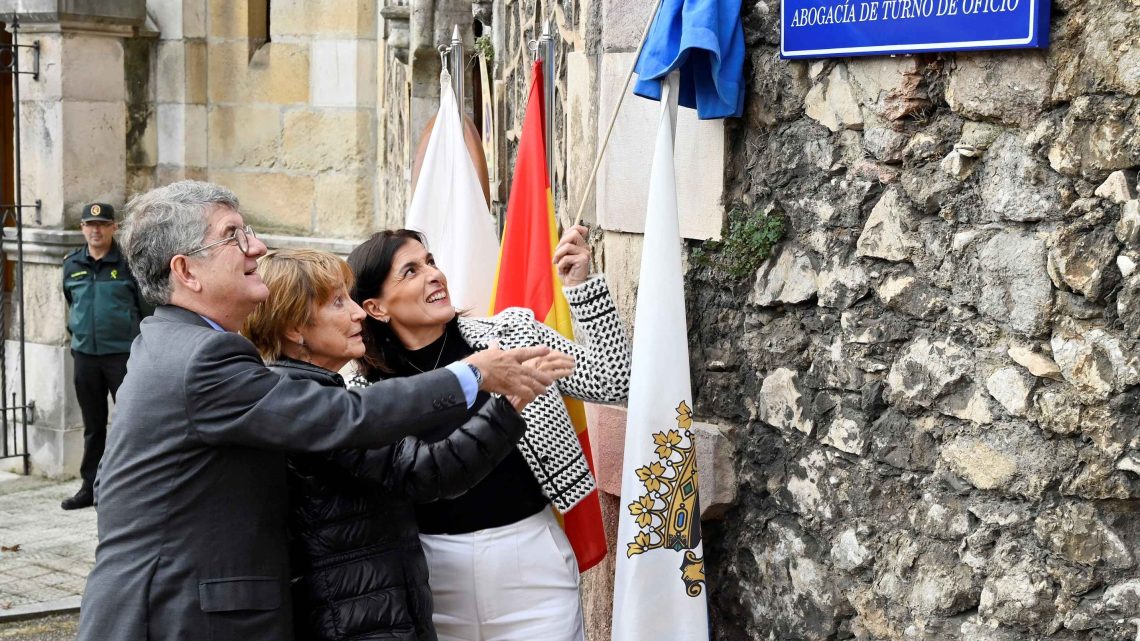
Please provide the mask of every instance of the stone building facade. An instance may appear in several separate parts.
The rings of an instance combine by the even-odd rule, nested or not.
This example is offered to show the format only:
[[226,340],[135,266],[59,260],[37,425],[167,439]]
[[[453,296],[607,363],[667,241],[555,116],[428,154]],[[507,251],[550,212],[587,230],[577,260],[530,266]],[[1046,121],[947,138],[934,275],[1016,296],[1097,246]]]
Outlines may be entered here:
[[[715,639],[971,641],[1132,640],[1140,635],[1140,387],[1140,208],[1136,196],[1140,151],[1140,7],[1135,0],[1055,0],[1049,50],[788,62],[778,59],[780,2],[744,0],[747,100],[744,118],[703,123],[682,111],[677,145],[694,391],[699,429],[710,605]],[[27,230],[26,260],[29,397],[38,400],[32,457],[40,473],[66,474],[78,463],[79,419],[71,395],[58,262],[76,244],[79,207],[92,199],[121,204],[130,193],[186,176],[219,181],[237,191],[252,225],[272,232],[269,243],[314,245],[342,252],[373,229],[399,224],[408,199],[411,150],[438,97],[439,45],[458,23],[470,52],[478,34],[490,34],[500,184],[492,196],[501,212],[521,126],[530,69],[529,43],[552,18],[556,35],[554,192],[563,223],[572,216],[653,3],[649,0],[408,0],[0,0],[0,14],[22,13],[23,39],[42,42],[41,81],[23,80],[24,199],[42,199],[41,223]],[[632,323],[655,103],[631,97],[624,105],[585,217],[603,231],[591,240],[627,321]],[[607,519],[617,518],[623,419],[621,410],[595,410],[592,428]],[[612,558],[584,577],[591,639],[607,639]],[[784,237],[768,260],[754,260],[750,223],[767,217],[784,220]]]
[[[1051,47],[1045,51],[973,53],[794,62],[779,60],[779,2],[744,1],[748,94],[745,117],[722,124],[681,121],[678,146],[683,226],[691,259],[687,283],[694,392],[704,451],[702,484],[715,639],[1028,641],[1032,639],[1135,639],[1140,637],[1140,435],[1136,386],[1140,382],[1136,173],[1140,166],[1140,5],[1128,0],[1054,1]],[[555,198],[563,218],[572,214],[652,2],[493,3],[497,85],[508,168],[527,80],[525,46],[546,16],[554,15],[559,34]],[[645,168],[637,150],[647,150],[654,104],[634,98],[623,109],[594,194],[593,219],[604,231],[596,250],[629,322],[637,284]],[[600,412],[593,426],[607,516],[616,515],[622,422],[620,412]],[[723,267],[749,251],[748,221],[775,215],[785,220],[785,237],[771,258],[739,278]],[[608,638],[609,563],[584,576],[592,638]]]
[[[247,219],[275,245],[315,244],[344,252],[370,229],[389,224],[377,208],[376,114],[380,108],[377,77],[382,71],[376,37],[380,19],[375,2],[297,2],[176,0],[26,1],[0,1],[0,17],[9,27],[19,19],[18,44],[39,44],[39,77],[21,76],[20,109],[23,202],[42,201],[34,220],[25,214],[25,284],[28,398],[37,402],[29,437],[32,467],[49,476],[74,473],[82,449],[80,416],[73,396],[60,271],[62,256],[83,242],[77,224],[82,205],[96,200],[121,207],[130,195],[181,178],[205,179],[229,185],[241,198]],[[8,373],[14,374],[16,345],[5,350]],[[30,50],[23,50],[22,68],[30,71],[34,61]],[[10,258],[16,248],[10,239],[4,245]],[[8,337],[15,338],[15,326],[9,323]]]
[[723,520],[706,524],[710,586],[718,638],[1020,641],[1034,639],[1137,639],[1140,625],[1140,466],[1137,237],[1136,169],[1140,166],[1140,4],[1117,0],[1053,1],[1052,44],[1048,50],[793,62],[778,61],[779,3],[765,1],[744,3],[750,90],[745,118],[729,123],[725,200],[760,212],[774,207],[788,220],[788,235],[773,257],[742,281],[724,277],[714,260],[690,270],[687,280],[697,415],[733,427],[738,501]]

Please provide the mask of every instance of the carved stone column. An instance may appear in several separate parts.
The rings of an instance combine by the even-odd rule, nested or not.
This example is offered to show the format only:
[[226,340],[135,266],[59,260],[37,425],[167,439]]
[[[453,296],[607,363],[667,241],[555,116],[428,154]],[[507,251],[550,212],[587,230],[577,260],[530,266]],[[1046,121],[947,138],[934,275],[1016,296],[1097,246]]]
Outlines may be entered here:
[[[413,145],[418,138],[427,122],[438,111],[439,95],[440,58],[437,45],[450,43],[454,26],[458,25],[466,53],[473,51],[472,15],[472,4],[470,0],[413,0],[412,5],[410,31],[410,50],[411,111],[410,117]],[[464,85],[471,87],[469,73]]]

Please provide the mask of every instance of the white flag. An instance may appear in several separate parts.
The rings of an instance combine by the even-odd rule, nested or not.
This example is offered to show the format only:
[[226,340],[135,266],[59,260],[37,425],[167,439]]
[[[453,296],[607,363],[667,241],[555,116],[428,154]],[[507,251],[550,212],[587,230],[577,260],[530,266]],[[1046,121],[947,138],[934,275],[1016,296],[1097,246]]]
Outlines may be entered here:
[[690,428],[692,402],[673,148],[677,104],[676,75],[672,73],[664,96],[651,172],[641,268],[636,309],[619,520],[612,635],[613,641],[685,641],[709,639],[704,565],[697,494],[696,448]]
[[494,220],[489,211],[476,171],[465,146],[464,132],[449,74],[445,71],[441,76],[440,107],[431,133],[415,191],[408,210],[405,226],[423,233],[440,269],[447,275],[449,294],[455,307],[481,315],[489,313],[498,257],[498,242]]

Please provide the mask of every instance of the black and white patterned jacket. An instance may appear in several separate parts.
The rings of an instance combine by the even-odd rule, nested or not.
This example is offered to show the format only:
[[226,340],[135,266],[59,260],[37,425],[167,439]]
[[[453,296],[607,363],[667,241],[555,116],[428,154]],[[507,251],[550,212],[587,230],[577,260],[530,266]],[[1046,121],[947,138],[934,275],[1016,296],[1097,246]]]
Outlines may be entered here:
[[[503,350],[543,345],[575,357],[576,363],[573,375],[556,382],[552,388],[529,404],[522,413],[528,427],[517,445],[546,496],[560,512],[567,511],[588,495],[596,486],[562,397],[566,396],[593,403],[616,404],[625,402],[628,398],[631,361],[630,346],[604,277],[598,273],[577,286],[563,288],[574,323],[575,341],[568,340],[552,328],[537,321],[532,310],[524,308],[509,308],[490,318],[458,318],[458,325],[464,340],[476,351],[485,350],[494,339]],[[364,387],[370,383],[357,374],[349,382],[349,387]]]
[[473,319],[460,317],[458,323],[465,341],[476,351],[486,349],[491,340],[497,340],[502,349],[544,345],[573,356],[576,360],[574,374],[561,380],[527,406],[522,413],[528,427],[518,446],[546,496],[562,512],[566,512],[596,487],[562,396],[566,396],[593,403],[616,404],[626,401],[629,391],[631,357],[629,343],[604,277],[595,275],[577,286],[563,288],[574,322],[575,341],[570,341],[551,328],[537,321],[532,311],[524,308],[509,308],[490,318]]

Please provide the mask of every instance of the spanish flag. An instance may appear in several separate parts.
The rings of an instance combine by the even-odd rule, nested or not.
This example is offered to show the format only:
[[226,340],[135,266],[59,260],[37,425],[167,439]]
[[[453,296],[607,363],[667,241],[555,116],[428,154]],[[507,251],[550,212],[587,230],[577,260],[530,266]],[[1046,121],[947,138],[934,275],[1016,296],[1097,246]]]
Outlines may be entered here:
[[[534,62],[533,75],[508,204],[491,312],[496,313],[511,307],[531,308],[537,319],[573,340],[571,316],[553,260],[553,253],[559,238],[549,179],[546,172],[546,151],[544,137],[543,79],[541,62]],[[564,528],[574,549],[580,571],[584,572],[602,560],[607,552],[597,488],[561,516]],[[576,399],[564,398],[591,473],[595,473],[583,404]]]

